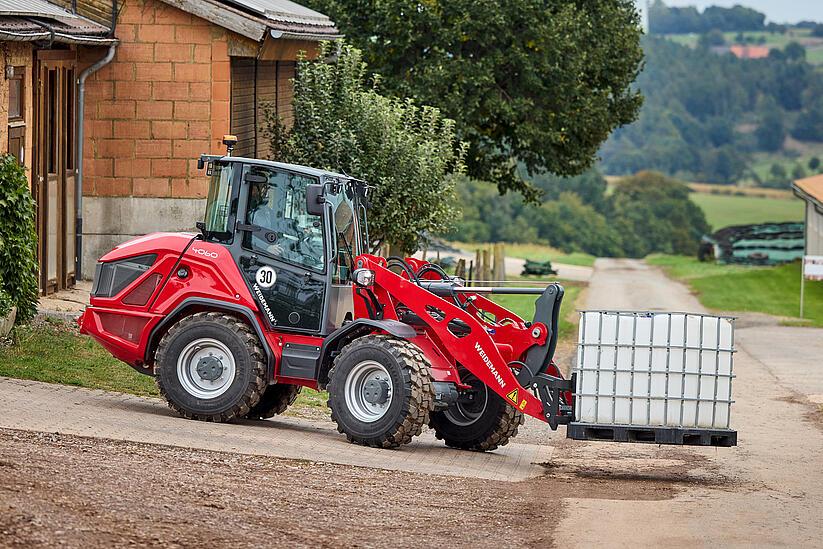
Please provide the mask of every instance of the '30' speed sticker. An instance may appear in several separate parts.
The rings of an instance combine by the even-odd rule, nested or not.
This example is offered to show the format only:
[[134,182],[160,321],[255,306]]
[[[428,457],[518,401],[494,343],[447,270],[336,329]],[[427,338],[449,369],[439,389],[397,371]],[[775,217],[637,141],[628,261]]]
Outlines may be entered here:
[[255,279],[258,285],[263,288],[269,288],[273,286],[276,282],[277,277],[275,271],[272,267],[268,266],[261,266],[256,272]]

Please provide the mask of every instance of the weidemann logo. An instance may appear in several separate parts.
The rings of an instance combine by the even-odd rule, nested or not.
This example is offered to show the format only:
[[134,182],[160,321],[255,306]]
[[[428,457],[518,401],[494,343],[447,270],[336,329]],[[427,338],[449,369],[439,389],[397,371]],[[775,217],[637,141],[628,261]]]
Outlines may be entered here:
[[252,286],[255,293],[258,298],[260,304],[269,318],[273,325],[277,324],[276,318],[274,317],[262,292],[258,285],[256,283]]
[[498,372],[485,352],[479,343],[475,343],[475,348],[479,355],[493,375],[499,384],[501,389],[505,389],[505,382],[502,377]]

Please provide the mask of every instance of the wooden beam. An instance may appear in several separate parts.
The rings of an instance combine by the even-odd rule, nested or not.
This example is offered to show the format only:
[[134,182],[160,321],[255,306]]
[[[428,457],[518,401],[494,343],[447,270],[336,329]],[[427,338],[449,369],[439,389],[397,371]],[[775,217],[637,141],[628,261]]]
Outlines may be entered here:
[[262,41],[268,28],[265,21],[256,17],[249,15],[229,6],[210,0],[161,0],[165,3],[210,22],[258,42]]
[[320,42],[309,40],[279,39],[275,39],[267,35],[260,52],[259,59],[269,61],[297,61],[299,57],[310,60],[317,58],[319,54]]

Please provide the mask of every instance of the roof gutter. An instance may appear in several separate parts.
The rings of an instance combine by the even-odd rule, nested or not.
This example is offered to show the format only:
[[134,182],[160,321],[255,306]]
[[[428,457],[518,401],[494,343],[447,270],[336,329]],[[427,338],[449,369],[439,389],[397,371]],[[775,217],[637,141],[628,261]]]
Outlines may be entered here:
[[116,53],[117,41],[110,42],[108,51],[104,57],[80,73],[77,82],[78,87],[77,124],[77,141],[76,151],[77,157],[76,161],[77,171],[75,179],[75,212],[76,216],[75,235],[75,280],[80,280],[82,276],[83,208],[83,176],[85,101],[85,82],[88,77],[112,61]]

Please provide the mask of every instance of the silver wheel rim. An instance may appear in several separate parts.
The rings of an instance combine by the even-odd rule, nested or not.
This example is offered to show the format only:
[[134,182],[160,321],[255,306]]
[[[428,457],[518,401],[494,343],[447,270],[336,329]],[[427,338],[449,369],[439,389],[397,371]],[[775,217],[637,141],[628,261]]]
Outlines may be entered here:
[[[373,423],[386,415],[391,404],[393,396],[393,385],[387,369],[381,364],[372,360],[368,360],[359,363],[351,370],[346,380],[344,391],[345,403],[350,413],[358,420],[367,423]],[[387,384],[387,400],[382,403],[370,403],[366,398],[367,385],[370,381],[383,383]]]
[[459,401],[444,411],[444,415],[454,424],[463,427],[471,425],[477,421],[484,413],[487,407],[489,398],[488,389],[485,384],[474,378],[468,381],[464,380],[464,382],[472,384],[477,390],[477,398],[482,399],[482,405],[478,410],[476,405],[472,406],[467,406],[466,404]]
[[[200,399],[207,400],[214,399],[224,394],[233,383],[236,373],[236,363],[233,355],[226,345],[216,339],[206,338],[200,338],[188,344],[179,355],[177,363],[177,372],[178,378],[184,390],[191,395]],[[208,367],[209,371],[205,378],[202,374],[204,367]]]

